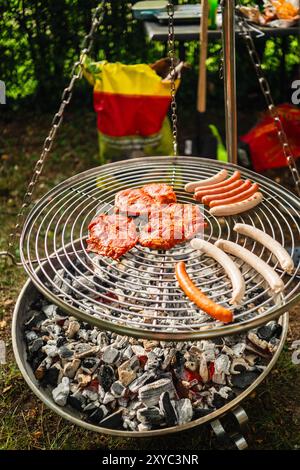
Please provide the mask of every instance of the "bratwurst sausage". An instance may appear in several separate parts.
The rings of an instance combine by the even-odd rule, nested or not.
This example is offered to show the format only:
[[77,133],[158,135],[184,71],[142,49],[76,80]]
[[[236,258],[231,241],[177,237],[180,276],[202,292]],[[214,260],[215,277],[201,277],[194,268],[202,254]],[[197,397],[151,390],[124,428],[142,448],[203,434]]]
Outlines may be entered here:
[[294,268],[294,264],[293,260],[289,254],[281,244],[269,235],[253,226],[245,224],[237,223],[234,227],[235,231],[241,234],[249,237],[257,241],[263,245],[272,252],[274,256],[278,259],[280,265],[283,270],[292,275]]
[[187,183],[185,186],[185,191],[189,192],[193,192],[198,188],[216,183],[218,183],[226,179],[228,174],[227,170],[223,169],[218,173],[210,178],[203,180]]
[[217,183],[208,185],[195,190],[195,197],[198,192],[214,190],[221,188],[225,188],[230,184],[236,181],[241,180],[241,176],[240,171],[236,170],[232,175],[232,176],[224,181]]
[[254,269],[266,280],[274,294],[280,293],[284,288],[284,284],[282,280],[276,272],[264,261],[253,253],[241,246],[235,243],[231,242],[227,240],[220,239],[214,244],[219,248],[224,250],[224,251],[241,259],[250,266]]
[[209,207],[214,207],[221,206],[225,204],[232,204],[240,202],[245,200],[252,196],[257,192],[259,188],[257,183],[253,183],[250,187],[251,188],[245,190],[242,192],[240,192],[236,195],[228,198],[226,197],[220,200],[213,200],[209,203]]
[[195,193],[194,196],[195,199],[201,201],[201,199],[204,203],[204,198],[209,197],[213,195],[219,195],[224,194],[239,187],[243,184],[243,182],[240,178],[239,180],[233,182],[233,183],[225,185],[221,187],[213,189],[205,189],[205,187]]
[[210,209],[209,213],[214,216],[227,216],[239,214],[249,210],[253,208],[263,201],[263,194],[257,191],[254,195],[242,201],[231,204],[226,204],[214,207]]
[[218,248],[214,245],[208,242],[198,238],[194,238],[190,243],[193,248],[201,251],[214,259],[222,266],[230,280],[233,288],[232,297],[229,304],[239,304],[244,296],[245,292],[245,284],[244,279],[240,271],[237,266],[231,258],[223,251]]
[[209,315],[217,320],[227,323],[233,321],[233,315],[231,311],[217,304],[206,296],[201,290],[197,288],[186,272],[185,264],[182,260],[176,264],[175,271],[176,277],[179,284],[181,288],[189,299],[193,302],[202,310]]
[[236,183],[240,183],[237,187],[232,190],[226,191],[218,194],[206,196],[203,197],[202,200],[203,203],[209,205],[211,202],[216,201],[220,201],[231,198],[240,194],[251,187],[251,182],[250,180],[247,180],[244,182],[241,181]]

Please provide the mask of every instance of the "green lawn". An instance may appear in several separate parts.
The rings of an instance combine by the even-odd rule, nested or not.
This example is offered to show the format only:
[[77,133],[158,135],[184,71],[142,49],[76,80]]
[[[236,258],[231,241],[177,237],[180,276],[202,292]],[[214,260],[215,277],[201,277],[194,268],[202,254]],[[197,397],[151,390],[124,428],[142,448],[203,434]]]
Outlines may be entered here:
[[[5,340],[7,347],[7,365],[0,365],[0,449],[92,449],[99,448],[122,449],[204,449],[216,448],[217,444],[208,426],[177,435],[156,439],[122,439],[91,433],[71,425],[47,409],[33,394],[24,382],[13,358],[10,335],[10,320],[16,298],[20,289],[26,278],[22,268],[4,264],[1,259],[0,270],[0,339]],[[300,448],[300,406],[299,401],[300,379],[300,366],[293,365],[291,361],[291,352],[288,347],[291,341],[300,337],[300,322],[297,316],[300,312],[295,309],[292,313],[292,327],[289,332],[288,343],[279,361],[267,380],[244,404],[250,419],[250,432],[249,443],[251,449],[291,449]],[[6,239],[13,225],[24,191],[25,184],[31,174],[31,169],[38,155],[52,117],[48,115],[37,117],[26,114],[22,118],[10,122],[1,122],[4,131],[0,146],[0,195],[1,201],[0,224],[0,250],[6,248]],[[94,113],[68,114],[38,187],[37,194],[42,194],[54,185],[71,175],[97,165],[97,142]]]

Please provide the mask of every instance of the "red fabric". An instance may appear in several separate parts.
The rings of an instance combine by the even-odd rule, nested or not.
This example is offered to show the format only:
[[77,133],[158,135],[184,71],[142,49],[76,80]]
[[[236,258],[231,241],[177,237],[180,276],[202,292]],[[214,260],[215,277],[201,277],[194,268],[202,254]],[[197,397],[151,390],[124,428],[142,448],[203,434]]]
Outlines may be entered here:
[[155,97],[153,96],[135,96],[116,94],[112,94],[104,92],[94,92],[94,107],[97,114],[97,126],[99,131],[111,137],[120,137],[138,135],[144,137],[158,133],[161,129],[163,121],[170,105],[170,98],[162,96]]
[[[276,127],[269,113],[248,133],[240,138],[249,145],[253,167],[258,172],[273,168],[287,166],[287,165],[277,133]],[[283,124],[294,157],[300,156],[300,110],[294,106],[287,104],[281,104],[277,109]]]

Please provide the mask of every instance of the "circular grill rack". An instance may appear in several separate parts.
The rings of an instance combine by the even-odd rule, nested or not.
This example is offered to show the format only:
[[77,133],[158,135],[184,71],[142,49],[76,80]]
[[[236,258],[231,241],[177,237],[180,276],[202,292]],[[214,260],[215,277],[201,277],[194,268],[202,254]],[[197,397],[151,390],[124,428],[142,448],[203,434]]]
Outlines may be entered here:
[[264,199],[261,204],[247,213],[224,218],[216,218],[204,207],[204,214],[207,224],[204,235],[206,240],[213,242],[219,238],[230,239],[249,249],[269,263],[281,276],[285,285],[284,293],[274,297],[260,275],[240,260],[235,260],[242,270],[246,283],[246,294],[242,307],[234,308],[234,322],[225,325],[203,313],[186,297],[177,284],[174,273],[175,263],[179,260],[185,261],[190,275],[196,284],[215,301],[228,307],[232,289],[230,282],[222,268],[212,259],[192,249],[189,243],[178,245],[169,251],[155,251],[137,245],[118,261],[87,252],[86,241],[89,222],[99,213],[106,213],[113,208],[115,194],[122,189],[138,187],[151,182],[165,182],[173,185],[179,203],[196,203],[191,196],[182,189],[187,182],[210,177],[224,167],[222,163],[195,157],[146,157],[107,165],[84,172],[65,181],[46,194],[33,208],[27,218],[20,239],[20,250],[22,262],[31,279],[40,291],[65,312],[101,328],[136,337],[164,340],[193,340],[235,334],[260,325],[279,316],[300,300],[299,286],[300,280],[300,261],[291,277],[283,272],[270,252],[253,240],[238,234],[232,230],[236,222],[251,224],[274,237],[294,255],[300,239],[300,200],[291,193],[275,183],[250,171],[231,164],[225,164],[230,173],[239,168],[243,176],[259,183]]

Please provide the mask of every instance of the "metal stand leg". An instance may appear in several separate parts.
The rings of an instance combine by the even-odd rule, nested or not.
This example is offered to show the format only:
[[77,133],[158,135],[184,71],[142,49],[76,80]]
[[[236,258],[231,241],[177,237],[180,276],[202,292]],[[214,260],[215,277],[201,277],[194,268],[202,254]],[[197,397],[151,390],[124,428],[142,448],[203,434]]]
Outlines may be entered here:
[[238,450],[244,450],[248,448],[248,444],[243,434],[248,432],[248,417],[245,411],[241,406],[238,406],[231,411],[231,412],[240,427],[240,431],[228,433],[219,419],[214,420],[210,423],[215,435],[220,442],[224,445],[234,444]]
[[223,66],[224,72],[224,82],[225,104],[226,137],[226,145],[228,156],[228,161],[231,163],[237,164],[237,116],[236,93],[236,84],[235,33],[235,0],[223,0],[223,11],[222,22],[223,31],[222,35],[224,62]]

